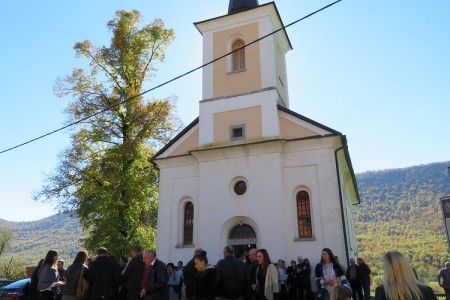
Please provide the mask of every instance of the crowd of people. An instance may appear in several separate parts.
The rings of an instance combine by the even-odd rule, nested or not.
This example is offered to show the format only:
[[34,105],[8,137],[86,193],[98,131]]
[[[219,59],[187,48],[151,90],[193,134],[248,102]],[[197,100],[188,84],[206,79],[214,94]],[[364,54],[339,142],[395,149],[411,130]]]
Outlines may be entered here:
[[[345,269],[329,247],[322,249],[320,262],[314,268],[314,277],[311,277],[312,267],[308,259],[300,256],[287,267],[283,258],[273,263],[266,249],[248,249],[242,258],[237,258],[231,245],[223,248],[223,258],[214,265],[208,261],[207,252],[202,249],[196,249],[193,257],[185,266],[181,260],[176,265],[172,262],[166,263],[158,259],[155,250],[142,250],[138,245],[131,248],[131,258],[121,257],[118,264],[104,247],[99,248],[95,257],[90,258],[85,250],[78,252],[72,264],[65,269],[63,260],[58,260],[57,251],[50,250],[44,259],[40,260],[31,277],[31,282],[27,294],[29,300],[219,300],[312,300],[316,299],[333,300],[370,300],[370,268],[362,258],[350,259],[349,266]],[[375,289],[375,300],[432,300],[436,298],[431,288],[418,282],[416,277],[406,258],[398,251],[390,251],[384,255],[383,263],[384,271],[384,282]],[[447,292],[450,292],[450,261],[439,275],[439,283],[443,285]],[[89,292],[86,299],[81,299],[77,294],[78,282],[84,278],[89,284]],[[315,278],[317,289],[313,294],[311,278]]]

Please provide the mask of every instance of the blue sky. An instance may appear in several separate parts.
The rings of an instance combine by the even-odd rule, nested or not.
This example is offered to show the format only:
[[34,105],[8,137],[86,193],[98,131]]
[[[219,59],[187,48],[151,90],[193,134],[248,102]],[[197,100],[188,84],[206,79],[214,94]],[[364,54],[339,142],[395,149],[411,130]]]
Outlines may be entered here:
[[[450,128],[449,124],[450,102],[450,56],[449,19],[450,2],[446,0],[425,1],[343,0],[334,6],[288,28],[287,32],[294,49],[287,54],[287,62],[290,109],[347,135],[354,170],[358,173],[373,170],[389,169],[450,160]],[[113,0],[41,1],[6,0],[0,2],[0,34],[2,38],[0,61],[0,126],[1,130],[0,151],[61,127],[67,116],[62,112],[71,98],[58,99],[53,93],[53,86],[57,77],[71,74],[72,68],[86,66],[86,60],[75,58],[73,47],[75,43],[87,39],[99,46],[108,45],[111,36],[106,27],[107,21],[113,18],[115,11],[137,9],[142,13],[144,24],[158,17],[176,32],[176,39],[167,49],[165,62],[158,65],[159,71],[148,87],[153,87],[202,64],[202,37],[192,23],[227,14],[228,1],[175,0],[163,1]],[[45,175],[53,171],[60,152],[69,144],[69,131],[66,130],[6,153],[0,154],[0,218],[12,221],[36,220],[54,214],[55,210],[51,205],[32,201],[32,193],[42,185]],[[178,115],[186,126],[198,115],[198,103],[201,99],[201,72],[199,71],[153,92],[150,97],[178,96]],[[333,1],[284,0],[275,2],[286,25]],[[260,0],[260,4],[269,2]]]

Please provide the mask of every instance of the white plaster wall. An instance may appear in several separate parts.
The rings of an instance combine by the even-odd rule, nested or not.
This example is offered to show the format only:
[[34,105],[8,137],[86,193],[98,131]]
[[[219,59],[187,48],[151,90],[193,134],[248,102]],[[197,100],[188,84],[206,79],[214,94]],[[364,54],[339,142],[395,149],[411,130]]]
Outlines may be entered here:
[[[196,164],[177,167],[172,167],[160,168],[159,200],[158,211],[157,251],[157,256],[165,262],[176,262],[180,260],[190,259],[193,255],[194,250],[191,248],[175,248],[179,242],[181,237],[180,229],[182,218],[180,218],[179,209],[180,200],[184,198],[191,198],[194,205],[194,219],[198,203],[198,165]],[[196,227],[194,223],[194,244],[196,235]]]
[[[263,88],[268,87],[277,87],[276,80],[276,69],[275,62],[276,64],[275,43],[274,37],[275,36],[271,35],[258,42],[260,43],[260,48],[261,81]],[[266,35],[274,31],[273,25],[269,17],[259,20],[259,36],[261,37]]]
[[[258,225],[262,237],[257,246],[262,247],[270,241],[279,244],[284,242],[281,235],[267,235],[267,233],[277,231],[282,232],[282,209],[280,205],[281,197],[280,155],[276,153],[255,156],[232,158],[216,161],[212,161],[201,163],[199,176],[201,184],[199,195],[200,209],[198,216],[198,222],[206,226],[199,226],[199,246],[206,248],[212,262],[217,261],[222,256],[222,249],[226,245],[226,241],[221,240],[219,233],[224,223],[234,216],[243,216],[254,220]],[[232,192],[230,183],[237,176],[245,177],[248,183],[248,190],[243,196],[237,196]]]
[[[228,232],[241,219],[248,224],[252,224],[257,234],[257,246],[268,250],[273,261],[279,258],[287,260],[293,259],[300,255],[309,258],[314,266],[319,260],[322,248],[328,247],[344,261],[346,256],[345,251],[337,181],[334,159],[333,138],[322,139],[282,143],[282,141],[199,151],[194,153],[199,165],[161,169],[161,199],[158,220],[158,254],[165,262],[182,260],[186,262],[192,257],[194,249],[199,247],[207,250],[210,261],[214,263],[222,257],[222,250],[225,245]],[[310,193],[314,240],[296,240],[297,232],[295,194],[302,189],[306,189]],[[191,197],[194,204],[194,240],[195,248],[176,248],[180,235],[176,219],[182,219],[178,206],[179,200],[186,196]],[[245,178],[248,183],[248,191],[242,196],[238,196],[233,193],[231,183],[236,176]],[[169,233],[170,239],[164,238]]]
[[[210,64],[202,69],[202,99],[208,99],[213,97],[213,64]],[[203,64],[209,63],[214,59],[213,54],[214,49],[213,48],[213,31],[203,32]]]
[[199,144],[203,145],[211,143],[214,141],[213,134],[213,127],[214,113],[229,111],[256,106],[261,106],[262,120],[262,131],[263,137],[278,137],[280,131],[279,127],[278,114],[276,103],[278,96],[276,90],[269,90],[260,92],[217,100],[201,102],[199,120],[200,124],[199,135]]

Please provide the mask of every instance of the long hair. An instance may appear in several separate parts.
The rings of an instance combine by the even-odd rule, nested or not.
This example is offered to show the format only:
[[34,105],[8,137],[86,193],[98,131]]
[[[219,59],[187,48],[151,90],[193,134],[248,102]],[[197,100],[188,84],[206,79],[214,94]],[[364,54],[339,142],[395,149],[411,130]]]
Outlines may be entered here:
[[[337,265],[339,264],[335,256],[330,248],[324,248],[323,247],[322,252],[327,252],[330,258],[330,260],[333,264]],[[322,256],[321,257],[321,263],[324,263]]]
[[308,258],[304,258],[304,263],[309,266],[310,266],[310,262]]
[[76,256],[73,262],[73,264],[84,264],[86,262],[88,255],[89,254],[85,251],[79,251]]
[[391,300],[414,299],[421,299],[421,292],[418,286],[418,282],[408,261],[399,251],[389,251],[383,256],[384,279],[383,283],[386,297]]
[[44,262],[44,259],[40,259],[37,265],[37,269],[40,269],[42,266]]
[[265,274],[266,271],[268,266],[271,262],[270,257],[266,249],[258,249],[257,252],[261,253],[263,256],[263,262],[261,266],[262,269]]
[[43,265],[47,264],[51,265],[49,266],[56,269],[56,262],[54,261],[54,257],[59,255],[58,254],[57,251],[53,250],[49,250],[44,260]]

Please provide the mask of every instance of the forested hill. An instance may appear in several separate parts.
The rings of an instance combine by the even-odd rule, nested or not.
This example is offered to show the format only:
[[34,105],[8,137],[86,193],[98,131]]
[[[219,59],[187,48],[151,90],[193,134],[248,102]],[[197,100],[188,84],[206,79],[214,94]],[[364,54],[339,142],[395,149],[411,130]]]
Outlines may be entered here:
[[450,165],[450,162],[442,162],[405,168],[362,173],[356,175],[361,198],[361,204],[354,207],[354,213],[359,255],[366,258],[374,273],[374,278],[377,282],[382,274],[382,257],[385,252],[391,250],[398,250],[409,258],[421,279],[425,281],[436,281],[436,277],[439,270],[450,256],[447,252],[447,243],[444,224],[440,202],[441,197],[450,195],[450,181],[447,169]]
[[73,259],[78,251],[83,249],[80,239],[84,236],[78,218],[62,214],[57,214],[37,221],[25,222],[11,222],[0,219],[0,229],[10,229],[14,235],[12,246],[5,254],[9,254],[18,255],[18,259],[22,260],[28,264],[35,265],[40,258],[44,258],[49,249],[57,250],[62,259]]

